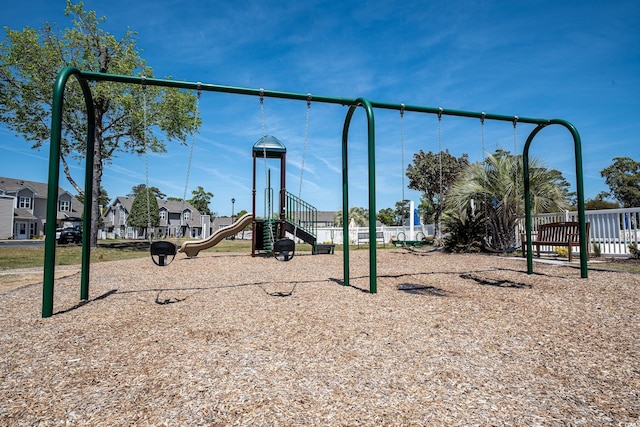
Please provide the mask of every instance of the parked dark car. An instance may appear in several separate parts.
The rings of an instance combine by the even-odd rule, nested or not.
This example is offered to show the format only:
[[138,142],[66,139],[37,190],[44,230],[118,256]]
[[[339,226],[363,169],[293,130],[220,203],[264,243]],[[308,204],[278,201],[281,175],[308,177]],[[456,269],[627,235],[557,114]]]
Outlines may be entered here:
[[64,228],[58,228],[56,231],[56,241],[60,244],[76,243],[75,244],[81,243],[82,239],[82,233],[79,228],[69,227]]

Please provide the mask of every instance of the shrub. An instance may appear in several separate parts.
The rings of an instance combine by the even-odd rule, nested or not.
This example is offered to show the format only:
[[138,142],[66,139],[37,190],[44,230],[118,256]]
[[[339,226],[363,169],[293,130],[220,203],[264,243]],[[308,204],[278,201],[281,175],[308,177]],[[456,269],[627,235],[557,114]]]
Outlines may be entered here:
[[640,250],[638,247],[636,243],[633,243],[628,245],[629,252],[630,252],[633,258],[640,258]]
[[476,253],[482,251],[484,244],[484,234],[485,230],[484,221],[478,217],[474,218],[467,217],[464,221],[459,215],[450,211],[444,215],[442,220],[444,228],[447,233],[443,240],[444,251],[458,253]]

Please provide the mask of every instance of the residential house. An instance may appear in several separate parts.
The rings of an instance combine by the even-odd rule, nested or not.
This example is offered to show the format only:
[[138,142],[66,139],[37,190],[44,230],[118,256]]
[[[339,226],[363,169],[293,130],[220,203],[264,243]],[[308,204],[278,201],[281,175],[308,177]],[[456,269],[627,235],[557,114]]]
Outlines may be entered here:
[[[0,239],[30,239],[44,236],[46,219],[48,184],[12,178],[0,177]],[[58,191],[57,210],[57,221],[56,228],[64,226],[68,223],[77,222],[82,215],[83,205],[70,193],[59,187]]]
[[[195,238],[206,238],[212,233],[209,215],[201,215],[199,211],[188,202],[158,199],[160,222],[153,232],[156,237],[166,238],[180,236]],[[103,215],[103,237],[133,239],[145,237],[144,230],[140,230],[135,227],[128,225],[127,220],[130,213],[134,198],[119,196],[114,199]]]
[[292,212],[293,217],[298,223],[302,227],[308,229],[314,229],[326,227],[334,227],[334,219],[337,213],[336,211],[316,211],[315,217],[306,213],[302,212]]
[[337,213],[336,211],[317,211],[317,222],[316,224],[318,228],[325,227],[334,227],[334,220]]

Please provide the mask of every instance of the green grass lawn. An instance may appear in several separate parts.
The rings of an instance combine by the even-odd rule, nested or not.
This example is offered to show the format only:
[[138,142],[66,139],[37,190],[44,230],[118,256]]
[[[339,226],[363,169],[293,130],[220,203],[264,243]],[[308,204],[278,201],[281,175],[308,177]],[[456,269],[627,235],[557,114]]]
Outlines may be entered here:
[[[102,261],[110,261],[145,257],[149,256],[149,243],[145,241],[121,240],[101,240],[96,248],[91,251],[91,262],[98,261],[102,256]],[[35,267],[41,267],[44,263],[44,246],[34,247],[18,247],[9,246],[0,248],[0,270]],[[57,245],[56,250],[56,265],[81,265],[81,245]],[[251,252],[251,241],[243,240],[225,240],[209,250],[214,250],[218,252]]]
[[[96,249],[91,250],[91,261],[96,263],[102,256],[102,261],[111,261],[145,257],[149,257],[149,243],[145,241],[123,240],[101,240]],[[21,268],[42,267],[44,263],[44,246],[34,247],[19,247],[5,246],[0,248],[0,271]],[[81,265],[81,245],[59,245],[56,249],[56,265]],[[251,251],[251,240],[224,240],[215,246],[202,252],[246,252],[248,255]],[[623,263],[613,260],[603,262],[591,263],[589,268],[602,269],[640,273],[640,264]],[[300,244],[295,248],[299,252],[311,252],[311,246],[307,244]],[[350,246],[350,250],[368,250],[368,245]],[[342,245],[336,245],[335,250],[342,251]],[[385,245],[387,249],[392,249],[393,245]],[[379,250],[385,248],[378,245]]]
[[[125,240],[100,240],[96,249],[91,250],[91,262],[98,261],[101,257],[102,261],[110,261],[145,257],[149,257],[149,243],[145,241]],[[44,263],[44,246],[32,247],[25,247],[3,246],[0,250],[0,271],[19,268],[42,267]],[[58,245],[56,249],[56,265],[81,265],[81,245]],[[251,240],[224,240],[212,248],[202,251],[221,252],[251,252]],[[300,252],[311,252],[311,246],[307,244],[301,244],[295,249]],[[342,250],[342,245],[337,245],[335,250]],[[360,249],[366,248],[361,245]]]

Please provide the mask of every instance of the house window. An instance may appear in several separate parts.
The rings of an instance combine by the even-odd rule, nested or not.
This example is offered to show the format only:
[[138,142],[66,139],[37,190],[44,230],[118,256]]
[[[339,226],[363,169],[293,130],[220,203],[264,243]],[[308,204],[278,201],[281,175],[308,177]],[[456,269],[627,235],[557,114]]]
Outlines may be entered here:
[[70,211],[70,201],[65,201],[61,200],[59,206],[59,211]]
[[166,211],[163,209],[161,209],[159,215],[160,215],[160,219],[164,220],[166,216]]
[[25,197],[21,196],[19,200],[19,208],[30,209],[31,209],[31,198],[29,197]]
[[190,211],[184,211],[183,216],[184,221],[189,221],[190,217]]
[[122,207],[120,210],[120,216],[119,214],[120,220],[120,221],[122,224],[125,220],[125,211]]

